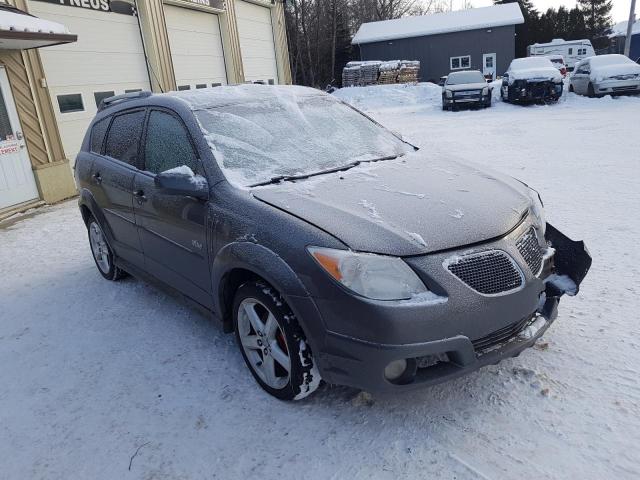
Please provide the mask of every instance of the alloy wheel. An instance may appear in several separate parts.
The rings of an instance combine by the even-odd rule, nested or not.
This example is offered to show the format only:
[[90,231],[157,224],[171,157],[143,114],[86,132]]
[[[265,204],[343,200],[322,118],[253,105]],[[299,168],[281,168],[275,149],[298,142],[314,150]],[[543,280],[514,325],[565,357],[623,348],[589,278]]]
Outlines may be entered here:
[[264,383],[274,389],[282,389],[289,383],[291,372],[291,362],[288,349],[282,329],[273,313],[261,302],[253,298],[246,298],[239,304],[237,315],[239,337],[242,347],[251,367]]
[[104,274],[108,274],[111,267],[111,263],[109,250],[103,232],[97,222],[93,221],[89,227],[89,235],[92,253],[98,267]]

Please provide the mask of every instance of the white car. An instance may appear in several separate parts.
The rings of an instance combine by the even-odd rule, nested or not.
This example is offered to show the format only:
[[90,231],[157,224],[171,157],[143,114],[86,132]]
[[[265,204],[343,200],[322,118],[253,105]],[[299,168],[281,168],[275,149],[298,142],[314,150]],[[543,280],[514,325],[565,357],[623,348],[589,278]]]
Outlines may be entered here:
[[591,97],[599,97],[607,95],[636,94],[640,93],[640,66],[624,55],[616,54],[610,54],[587,58],[578,63],[570,79],[570,91],[583,95],[587,95]]

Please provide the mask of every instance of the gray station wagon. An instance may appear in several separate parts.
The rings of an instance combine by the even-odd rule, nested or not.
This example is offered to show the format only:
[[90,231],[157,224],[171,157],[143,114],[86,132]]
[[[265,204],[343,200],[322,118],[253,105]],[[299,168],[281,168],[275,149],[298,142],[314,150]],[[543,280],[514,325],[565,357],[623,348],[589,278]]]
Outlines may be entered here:
[[564,294],[575,295],[592,262],[582,242],[574,242],[546,222],[539,194],[518,180],[435,156],[405,142],[357,110],[320,91],[302,87],[243,85],[168,94],[133,93],[106,99],[87,132],[75,165],[81,214],[88,229],[89,242],[99,273],[108,280],[118,280],[127,274],[145,279],[178,293],[222,323],[225,332],[234,332],[247,366],[261,387],[280,399],[301,399],[314,391],[322,381],[374,391],[397,391],[441,382],[518,354],[536,341],[556,318],[559,299]]

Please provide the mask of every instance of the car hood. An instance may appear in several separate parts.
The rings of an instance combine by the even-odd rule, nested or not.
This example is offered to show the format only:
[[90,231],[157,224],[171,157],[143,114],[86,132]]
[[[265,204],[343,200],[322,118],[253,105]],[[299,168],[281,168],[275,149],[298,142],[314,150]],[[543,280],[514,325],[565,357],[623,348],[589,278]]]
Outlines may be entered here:
[[482,83],[481,82],[477,83],[474,83],[454,85],[445,85],[445,89],[453,91],[477,90],[480,90],[484,88],[490,86],[486,82]]
[[552,67],[544,67],[525,69],[521,69],[508,72],[509,74],[509,80],[511,84],[516,80],[548,79],[548,80],[560,82],[563,79],[558,69]]
[[593,68],[591,72],[591,77],[595,79],[601,78],[605,79],[606,78],[619,76],[632,75],[636,75],[640,74],[640,65],[629,63],[623,64],[611,65]]
[[295,182],[287,182],[254,188],[251,193],[258,199],[304,220],[333,235],[353,250],[400,256],[418,255],[480,242],[504,235],[519,223],[528,210],[531,201],[528,188],[517,180],[452,160],[432,160],[417,152],[395,160],[364,164],[346,171],[322,175]]

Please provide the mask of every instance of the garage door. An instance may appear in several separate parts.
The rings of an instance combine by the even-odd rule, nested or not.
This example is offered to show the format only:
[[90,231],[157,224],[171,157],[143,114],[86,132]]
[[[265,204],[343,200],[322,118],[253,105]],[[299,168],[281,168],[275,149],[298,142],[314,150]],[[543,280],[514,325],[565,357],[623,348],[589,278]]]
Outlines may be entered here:
[[223,51],[218,16],[213,14],[196,10],[167,5],[165,5],[165,16],[177,85],[179,89],[212,87],[211,86],[227,83]]
[[246,81],[263,81],[267,83],[278,83],[276,58],[270,9],[244,1],[237,1],[236,6],[236,11],[243,66]]
[[97,110],[97,105],[103,97],[141,89],[150,90],[149,80],[137,18],[131,15],[89,10],[89,9],[31,1],[29,5],[30,12],[36,16],[62,23],[73,33],[78,35],[78,42],[70,44],[48,47],[40,50],[41,57],[65,152],[72,165],[79,150],[87,127]]

